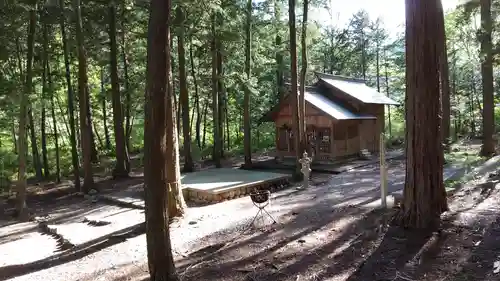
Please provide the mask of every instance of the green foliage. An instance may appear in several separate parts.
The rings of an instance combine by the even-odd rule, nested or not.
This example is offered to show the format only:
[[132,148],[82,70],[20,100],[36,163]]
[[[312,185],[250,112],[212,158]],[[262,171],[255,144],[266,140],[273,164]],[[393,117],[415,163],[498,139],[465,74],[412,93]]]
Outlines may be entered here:
[[[179,93],[177,38],[180,23],[185,29],[186,55],[192,138],[192,153],[195,160],[207,159],[213,152],[213,130],[216,126],[212,119],[212,70],[210,44],[212,38],[210,20],[214,13],[218,15],[215,35],[220,45],[222,60],[222,73],[218,78],[224,87],[219,94],[222,102],[224,146],[225,155],[240,155],[243,150],[243,99],[245,90],[251,91],[250,108],[252,128],[252,148],[253,152],[271,149],[275,146],[275,129],[272,124],[256,123],[278,100],[276,54],[284,55],[285,81],[290,73],[290,63],[286,3],[280,0],[254,1],[252,15],[252,74],[250,80],[244,75],[245,47],[246,1],[174,1],[174,8],[181,4],[186,14],[185,21],[175,21],[172,32],[173,90],[177,100]],[[376,87],[403,105],[391,108],[391,127],[387,143],[401,143],[404,138],[405,55],[404,34],[390,33],[381,20],[370,18],[368,11],[362,10],[354,14],[346,26],[331,26],[311,19],[308,24],[307,35],[308,61],[308,83],[313,83],[313,71],[365,78],[370,86]],[[61,13],[67,25],[71,76],[75,92],[78,78],[74,23],[68,0],[64,11],[53,1],[47,1],[52,5],[39,6],[39,22],[36,33],[33,90],[29,93],[38,145],[41,141],[40,127],[42,104],[49,113],[51,108],[47,97],[54,96],[62,174],[70,174],[71,160],[67,106],[68,98],[59,21]],[[144,92],[146,80],[148,14],[148,1],[117,0],[118,70],[124,112],[130,106],[130,154],[142,152],[144,136]],[[478,52],[476,10],[465,13],[462,7],[446,16],[446,22],[452,93],[452,126],[455,135],[480,134],[481,102],[480,90],[481,86]],[[22,89],[26,60],[27,6],[11,4],[5,9],[0,9],[0,75],[0,152],[5,159],[2,174],[12,179],[17,169],[13,142],[19,118],[18,97]],[[108,22],[108,1],[85,1],[82,11],[88,66],[88,78],[93,128],[97,146],[101,155],[114,156],[114,140],[110,85]],[[42,26],[45,22],[48,27],[49,59],[52,83],[50,93],[42,94]],[[51,115],[46,113],[47,144],[51,173],[55,171],[55,148]],[[311,10],[325,7],[327,1],[310,1]],[[105,148],[106,126],[111,147]],[[33,173],[33,161],[29,160],[29,172]],[[196,131],[197,122],[201,123],[199,135]],[[78,124],[78,105],[74,111]],[[300,70],[300,46],[297,53]],[[386,109],[386,133],[389,121]],[[500,111],[496,109],[496,116],[500,119]],[[277,43],[278,34],[282,42]],[[195,136],[200,135],[199,144]],[[301,31],[297,28],[298,39]],[[180,135],[181,150],[183,140]]]
[[10,150],[2,148],[0,150],[0,193],[10,187],[10,185],[16,175],[17,171],[17,156]]

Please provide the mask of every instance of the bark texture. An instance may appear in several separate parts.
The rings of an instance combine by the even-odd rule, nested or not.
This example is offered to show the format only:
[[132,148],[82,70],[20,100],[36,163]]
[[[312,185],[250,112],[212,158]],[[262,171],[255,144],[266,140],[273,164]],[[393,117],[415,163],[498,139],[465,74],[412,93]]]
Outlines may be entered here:
[[283,73],[285,68],[282,49],[282,37],[280,33],[281,29],[281,24],[280,26],[281,19],[280,0],[274,0],[274,14],[276,29],[275,46],[277,50],[275,58],[276,60],[276,72],[277,94],[277,99],[280,103],[283,100],[285,91],[284,86],[284,78]]
[[219,116],[219,100],[218,87],[217,64],[217,50],[216,17],[215,13],[212,17],[211,29],[212,29],[211,49],[212,57],[212,103],[213,125],[213,153],[212,157],[216,167],[219,168],[221,167],[221,153],[222,149],[220,145],[221,145],[220,127]]
[[80,124],[80,129],[83,159],[84,179],[84,184],[81,190],[86,193],[88,191],[94,186],[94,182],[92,168],[92,164],[93,144],[89,110],[88,97],[89,94],[88,89],[87,64],[86,53],[84,46],[80,0],[74,0],[74,9],[76,16],[76,34],[77,42],[78,64],[78,81]]
[[145,183],[145,195],[146,233],[148,253],[148,262],[151,281],[180,280],[177,276],[172,254],[169,230],[169,182],[176,184],[171,177],[172,171],[168,171],[172,164],[170,163],[172,151],[176,144],[176,134],[173,140],[169,138],[173,132],[167,133],[169,129],[175,128],[175,111],[172,111],[172,95],[168,86],[171,82],[170,69],[170,46],[169,42],[170,16],[171,5],[170,0],[152,0],[151,4],[148,34],[147,75],[147,84],[145,98],[145,121],[144,146],[145,165],[144,169]]
[[189,96],[187,82],[186,61],[185,42],[184,38],[185,34],[184,30],[185,16],[183,9],[180,5],[176,10],[176,18],[179,29],[179,33],[177,37],[178,41],[177,47],[179,62],[179,75],[180,97],[179,97],[182,108],[182,118],[183,140],[184,163],[183,172],[194,172],[194,164],[192,156],[191,141],[191,128],[190,123]]
[[79,162],[77,148],[75,119],[74,112],[74,95],[71,77],[70,65],[69,56],[69,49],[66,36],[66,32],[64,10],[64,0],[59,0],[59,5],[61,8],[60,22],[61,34],[61,39],[63,47],[64,60],[65,66],[65,74],[67,90],[67,104],[68,112],[70,137],[71,149],[73,172],[75,189],[80,192],[81,188],[79,170]]
[[447,51],[447,47],[446,32],[444,22],[444,15],[442,5],[439,5],[439,28],[441,48],[440,57],[440,77],[441,83],[442,105],[442,128],[443,142],[446,148],[448,148],[450,143],[450,120],[451,114],[449,72],[448,56]]
[[[244,136],[244,166],[249,169],[252,165],[251,135],[250,104],[250,90],[248,86],[244,90],[244,114],[243,118]],[[252,0],[247,0],[247,7],[246,11],[247,13],[245,31],[246,31],[245,52],[245,72],[247,77],[248,83],[250,82],[251,72],[251,45],[252,39],[251,35],[252,25]]]
[[[307,32],[308,8],[309,0],[303,0],[303,16],[301,38],[302,66],[300,76],[299,116],[300,132],[300,147],[299,152],[302,153],[307,150],[306,139],[306,130],[305,93],[305,89],[307,70],[308,65],[307,56],[307,46],[306,42]],[[310,157],[311,155],[311,151],[308,151]]]
[[292,123],[294,139],[294,143],[296,156],[296,167],[294,171],[294,178],[297,180],[301,180],[303,176],[300,170],[301,168],[299,161],[302,155],[300,151],[300,143],[299,145],[300,137],[300,110],[298,90],[297,63],[297,54],[296,31],[296,17],[295,12],[296,0],[289,0],[289,25],[290,41],[291,83],[291,89],[290,93],[292,102]]
[[403,201],[400,222],[403,226],[417,228],[433,228],[438,225],[441,213],[447,210],[446,193],[443,182],[443,165],[444,159],[442,143],[441,123],[440,66],[441,49],[439,40],[428,40],[428,38],[439,38],[439,28],[435,28],[443,22],[439,20],[442,13],[440,0],[406,0],[406,119],[406,175]]
[[42,154],[44,175],[44,179],[48,179],[50,176],[50,170],[48,160],[47,140],[46,119],[46,110],[47,104],[46,102],[48,98],[48,92],[47,73],[46,62],[48,59],[47,53],[48,54],[47,26],[45,23],[42,28],[43,28],[43,48],[42,57],[43,55],[42,64],[42,99],[41,103],[42,107],[41,118],[41,136]]
[[26,157],[27,151],[27,138],[26,134],[27,120],[27,111],[29,104],[29,95],[32,89],[32,77],[33,69],[32,71],[34,47],[34,40],[37,21],[36,12],[36,5],[29,13],[29,21],[27,46],[27,55],[26,76],[24,92],[21,95],[18,138],[18,158],[19,166],[16,190],[16,210],[19,220],[26,220],[28,217],[28,212],[26,204],[27,179],[26,176],[27,161]]
[[116,178],[128,177],[128,172],[126,163],[127,159],[126,154],[126,143],[123,122],[123,112],[120,89],[118,73],[118,50],[116,36],[116,7],[114,1],[110,1],[108,9],[109,13],[109,28],[108,32],[110,40],[110,57],[112,96],[113,118],[115,141],[115,145],[116,163],[113,172],[113,176]]
[[488,156],[495,153],[494,128],[495,121],[494,118],[494,90],[493,67],[492,40],[493,23],[492,19],[491,10],[492,0],[480,0],[481,12],[481,18],[480,47],[481,51],[480,54],[482,79],[483,101],[483,143],[481,153],[484,156]]

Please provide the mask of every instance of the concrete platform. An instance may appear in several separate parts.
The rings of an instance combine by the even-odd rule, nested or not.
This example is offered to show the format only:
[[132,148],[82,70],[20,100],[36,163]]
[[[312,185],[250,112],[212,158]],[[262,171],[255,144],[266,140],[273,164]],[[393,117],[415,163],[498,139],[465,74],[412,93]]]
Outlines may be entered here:
[[217,169],[210,169],[186,174],[182,175],[182,187],[185,198],[196,201],[215,202],[219,202],[244,196],[259,188],[270,189],[278,189],[287,185],[291,175],[287,173],[281,173],[258,171],[253,171],[231,168],[221,168]]

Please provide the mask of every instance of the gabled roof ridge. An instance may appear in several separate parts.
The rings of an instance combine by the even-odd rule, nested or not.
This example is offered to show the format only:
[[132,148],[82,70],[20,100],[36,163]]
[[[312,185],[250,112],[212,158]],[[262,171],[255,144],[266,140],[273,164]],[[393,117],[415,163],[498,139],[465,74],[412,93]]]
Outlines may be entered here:
[[333,75],[316,72],[315,73],[319,80],[345,94],[363,103],[368,104],[379,104],[396,105],[400,105],[397,102],[384,95],[384,94],[377,91],[377,90],[367,86],[364,80]]
[[329,74],[315,71],[314,74],[319,78],[317,79],[322,79],[322,77],[332,79],[345,81],[354,82],[366,84],[366,80],[359,78],[350,77],[339,75]]

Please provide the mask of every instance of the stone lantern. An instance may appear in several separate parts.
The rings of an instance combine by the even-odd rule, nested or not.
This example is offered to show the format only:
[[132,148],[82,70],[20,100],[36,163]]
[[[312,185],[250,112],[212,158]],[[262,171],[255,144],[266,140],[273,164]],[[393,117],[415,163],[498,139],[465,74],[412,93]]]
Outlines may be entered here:
[[303,186],[304,188],[308,188],[309,186],[309,178],[311,171],[310,164],[311,166],[312,159],[309,157],[308,156],[307,152],[304,151],[302,158],[299,161],[299,162],[302,166],[301,171],[304,177],[303,182]]

